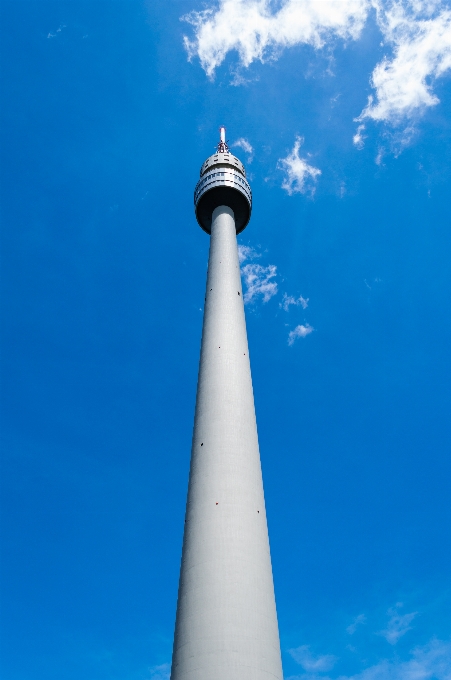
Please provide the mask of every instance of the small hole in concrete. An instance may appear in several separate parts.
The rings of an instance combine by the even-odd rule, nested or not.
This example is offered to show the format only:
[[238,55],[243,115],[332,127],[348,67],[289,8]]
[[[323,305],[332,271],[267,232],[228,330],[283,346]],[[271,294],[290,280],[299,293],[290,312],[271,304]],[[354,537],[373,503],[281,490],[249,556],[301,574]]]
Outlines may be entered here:
[[203,443],[201,443],[201,446],[203,446]]

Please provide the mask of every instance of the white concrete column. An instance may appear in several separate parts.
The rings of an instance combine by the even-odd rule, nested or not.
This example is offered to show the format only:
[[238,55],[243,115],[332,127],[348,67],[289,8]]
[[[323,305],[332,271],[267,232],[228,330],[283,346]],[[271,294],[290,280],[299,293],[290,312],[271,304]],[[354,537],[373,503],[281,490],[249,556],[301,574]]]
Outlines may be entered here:
[[231,208],[220,206],[213,213],[203,331],[184,539],[171,676],[171,680],[282,680],[281,658],[256,424],[234,217]]

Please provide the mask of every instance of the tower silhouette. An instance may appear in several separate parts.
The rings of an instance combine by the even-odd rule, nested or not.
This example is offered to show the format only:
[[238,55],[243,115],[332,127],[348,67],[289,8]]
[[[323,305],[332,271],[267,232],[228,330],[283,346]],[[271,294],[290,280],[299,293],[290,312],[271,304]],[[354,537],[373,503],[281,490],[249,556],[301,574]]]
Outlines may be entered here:
[[211,237],[193,439],[171,675],[171,680],[282,680],[281,658],[252,384],[236,234],[246,227],[251,216],[252,195],[243,164],[229,151],[222,126],[217,151],[204,162],[194,196],[196,215],[199,224]]

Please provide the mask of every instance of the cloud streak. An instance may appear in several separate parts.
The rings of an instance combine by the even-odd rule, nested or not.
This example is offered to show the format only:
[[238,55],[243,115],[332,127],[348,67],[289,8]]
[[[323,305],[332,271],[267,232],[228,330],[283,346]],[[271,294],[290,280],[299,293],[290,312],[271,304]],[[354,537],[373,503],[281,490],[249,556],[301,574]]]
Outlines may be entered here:
[[305,337],[314,331],[314,328],[309,324],[305,325],[301,325],[296,326],[294,330],[289,333],[288,340],[288,346],[292,346],[296,340],[296,339]]
[[451,671],[451,644],[437,640],[432,640],[428,645],[415,648],[412,652],[412,659],[405,661],[394,661],[384,660],[356,675],[349,678],[344,677],[340,680],[449,680]]
[[302,158],[299,154],[300,148],[304,141],[302,137],[297,136],[291,153],[284,158],[279,160],[278,167],[286,173],[285,179],[283,180],[282,187],[290,196],[296,193],[305,193],[309,192],[312,196],[316,189],[315,185],[318,177],[321,175],[321,171],[308,163],[306,158]]
[[364,614],[360,614],[354,619],[353,623],[349,625],[346,629],[346,631],[349,635],[353,635],[356,631],[359,625],[364,624],[366,621],[366,617]]
[[248,153],[247,163],[251,163],[253,159],[253,151],[254,151],[252,146],[247,139],[243,138],[240,138],[234,142],[231,146],[232,147],[236,147],[241,148],[247,155]]
[[220,0],[218,9],[209,8],[202,11],[193,11],[182,18],[194,27],[194,39],[184,38],[184,43],[190,60],[197,55],[203,68],[209,77],[213,77],[215,70],[224,60],[228,52],[237,50],[242,66],[247,67],[255,60],[265,61],[277,58],[281,49],[300,44],[308,44],[319,50],[335,36],[345,40],[358,38],[365,22],[369,7],[368,0],[343,0],[339,2],[332,0],[285,0],[278,11],[272,11],[273,4],[268,0]]
[[273,280],[277,274],[277,267],[273,265],[264,266],[254,263],[245,265],[241,269],[242,274],[247,289],[243,298],[245,303],[253,302],[260,297],[264,303],[268,302],[273,296],[277,294],[278,288],[277,282]]
[[288,650],[290,654],[297,663],[301,665],[304,670],[310,672],[323,672],[331,670],[337,661],[337,657],[329,654],[325,655],[315,656],[311,653],[308,645],[304,645],[297,648]]
[[[206,73],[211,79],[230,51],[237,51],[242,68],[247,68],[255,61],[264,62],[277,59],[283,50],[301,44],[309,45],[317,50],[334,43],[337,38],[347,41],[358,39],[366,22],[371,8],[375,9],[377,23],[389,52],[374,68],[370,80],[374,93],[356,120],[361,124],[369,120],[397,125],[440,102],[433,90],[434,82],[451,69],[451,10],[442,0],[333,0],[285,0],[275,9],[271,0],[220,0],[219,5],[199,11],[194,11],[181,18],[192,25],[195,35],[191,38],[183,37],[189,60],[197,57]],[[363,127],[359,126],[353,140],[357,148],[363,148]]]
[[301,306],[305,310],[308,306],[309,298],[304,298],[302,295],[297,299],[292,296],[288,296],[287,293],[284,293],[282,301],[279,306],[285,311],[289,311],[290,306]]
[[411,2],[393,2],[387,9],[381,4],[376,4],[378,12],[378,22],[386,42],[393,45],[393,58],[385,57],[373,70],[370,82],[375,91],[375,98],[370,96],[367,105],[356,120],[360,122],[369,119],[397,124],[430,106],[434,106],[439,103],[439,99],[432,91],[433,82],[451,68],[451,11],[444,9],[434,16],[427,16],[437,4],[412,0]]
[[171,665],[169,663],[165,663],[160,665],[154,666],[149,669],[149,676],[150,680],[169,680],[170,676]]
[[363,149],[364,145],[365,136],[363,133],[364,129],[365,131],[365,126],[366,125],[363,124],[359,125],[355,134],[353,137],[353,143],[356,147],[356,148],[360,150]]
[[387,612],[390,618],[386,629],[379,632],[390,644],[395,645],[401,637],[405,635],[408,631],[412,629],[411,623],[417,614],[419,612],[414,612],[403,615],[399,614],[397,607],[403,606],[399,603],[396,608],[390,608]]
[[[384,659],[377,663],[352,676],[339,675],[336,680],[449,680],[451,676],[451,643],[435,639],[432,639],[427,645],[417,647],[411,651],[411,658],[405,661]],[[320,668],[315,669],[308,669],[304,667],[303,663],[299,662],[303,669],[307,672],[297,676],[292,676],[286,680],[331,680],[329,676],[323,675],[324,670]]]
[[240,264],[247,260],[252,260],[261,257],[261,254],[256,251],[255,249],[250,246],[240,244],[238,247],[238,253]]

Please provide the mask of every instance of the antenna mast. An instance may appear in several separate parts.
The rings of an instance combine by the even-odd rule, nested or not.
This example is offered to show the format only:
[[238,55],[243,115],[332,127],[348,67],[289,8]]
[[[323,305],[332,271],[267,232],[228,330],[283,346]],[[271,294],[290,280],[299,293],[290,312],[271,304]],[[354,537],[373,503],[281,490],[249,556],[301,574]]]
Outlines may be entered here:
[[224,153],[229,151],[229,149],[228,145],[226,141],[226,129],[224,126],[220,126],[219,130],[220,132],[220,140],[217,146],[217,149],[218,153]]

